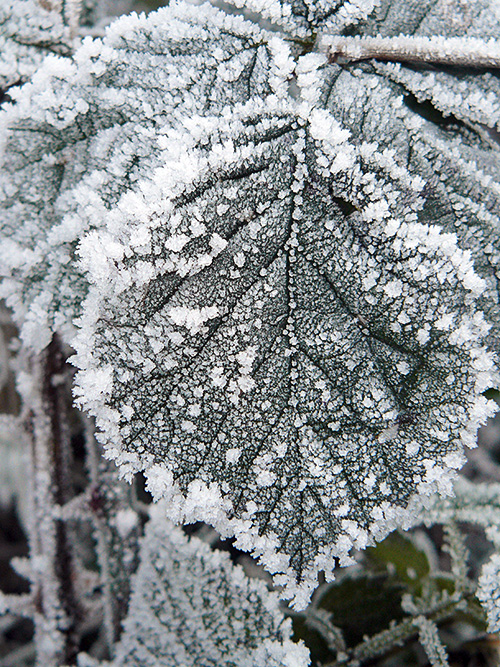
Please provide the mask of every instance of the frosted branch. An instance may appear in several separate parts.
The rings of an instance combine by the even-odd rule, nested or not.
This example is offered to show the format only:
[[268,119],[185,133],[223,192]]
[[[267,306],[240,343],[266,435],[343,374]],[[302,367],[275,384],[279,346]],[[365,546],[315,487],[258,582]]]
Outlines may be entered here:
[[351,62],[373,59],[387,61],[417,64],[440,65],[481,69],[500,68],[500,42],[494,39],[484,40],[472,38],[414,37],[402,36],[386,38],[376,37],[338,37],[328,36],[323,38],[322,45],[327,51],[330,62],[336,62],[340,60]]
[[419,640],[428,657],[432,667],[449,667],[446,650],[439,637],[438,630],[436,624],[423,616],[420,616],[414,619],[414,623],[419,631]]
[[29,527],[30,559],[29,575],[32,583],[32,596],[39,601],[34,617],[36,642],[38,649],[36,667],[56,666],[71,663],[77,652],[78,621],[80,614],[80,607],[74,586],[75,578],[71,537],[64,522],[57,517],[57,509],[70,499],[70,482],[69,435],[66,424],[66,396],[61,378],[65,362],[59,339],[55,335],[48,348],[34,359],[31,380],[31,387],[26,396],[30,413],[32,444],[33,517]]

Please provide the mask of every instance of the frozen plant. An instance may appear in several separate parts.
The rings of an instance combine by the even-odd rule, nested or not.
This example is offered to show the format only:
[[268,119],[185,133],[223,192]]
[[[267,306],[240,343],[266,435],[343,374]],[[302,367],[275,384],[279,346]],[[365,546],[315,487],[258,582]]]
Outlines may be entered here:
[[[159,663],[167,665],[200,664],[217,667],[301,667],[309,664],[309,653],[303,645],[291,642],[291,620],[285,619],[279,607],[279,595],[269,593],[265,581],[249,580],[240,567],[236,567],[230,562],[229,554],[211,550],[210,546],[194,536],[189,539],[166,519],[161,503],[155,507],[147,527],[141,550],[141,563],[134,580],[129,613],[124,625],[124,636],[118,647],[113,667],[154,667]],[[159,632],[158,623],[164,624],[163,632]]]
[[[162,664],[307,664],[306,653],[280,631],[275,598],[233,572],[228,562],[187,540],[156,509],[139,556],[138,538],[148,513],[99,457],[114,460],[127,481],[141,473],[165,517],[179,524],[205,522],[258,560],[296,610],[305,609],[321,575],[331,583],[337,567],[353,565],[353,553],[430,516],[447,525],[449,550],[465,558],[452,509],[453,482],[479,427],[497,410],[487,391],[499,387],[500,318],[499,169],[500,85],[498,81],[500,16],[495,2],[473,0],[464,12],[459,3],[352,0],[347,3],[254,1],[218,6],[175,2],[148,15],[131,13],[112,22],[101,39],[95,36],[110,3],[24,1],[10,6],[1,25],[8,98],[0,114],[0,257],[3,277],[0,294],[12,310],[21,341],[18,384],[33,454],[31,558],[23,567],[43,612],[28,598],[24,613],[34,616],[38,665],[75,664],[91,609],[98,609],[105,632],[99,649],[79,662],[113,658],[116,665],[145,664],[141,651]],[[410,618],[350,653],[327,619],[315,618],[339,654],[367,660],[400,639],[417,634],[433,665],[447,662],[437,622],[467,603],[473,586],[454,555],[451,565],[456,597],[411,602]],[[197,613],[198,596],[188,579],[208,581],[216,570],[219,583],[239,580],[246,625],[216,626],[202,618],[203,632],[214,633],[193,655],[183,633]],[[92,571],[77,545],[86,520],[93,524],[101,590],[87,601],[78,598]],[[85,434],[88,486],[80,495],[73,489],[70,429]],[[492,620],[492,577],[495,555],[480,579],[478,596]],[[128,577],[140,560],[122,640],[117,644],[129,596]],[[97,429],[75,411],[70,421],[68,394],[71,384],[76,403],[94,419]],[[48,12],[47,41],[36,34],[35,10]],[[18,53],[17,24],[33,37]],[[172,571],[186,562],[186,581],[174,581]],[[64,361],[70,353],[78,372],[74,383]]]

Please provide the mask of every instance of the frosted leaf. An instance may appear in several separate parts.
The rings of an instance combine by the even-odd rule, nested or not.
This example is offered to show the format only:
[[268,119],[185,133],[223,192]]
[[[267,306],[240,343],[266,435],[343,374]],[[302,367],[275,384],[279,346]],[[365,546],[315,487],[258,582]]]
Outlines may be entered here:
[[[0,175],[0,205],[4,238],[0,246],[0,264],[5,277],[2,290],[22,327],[23,340],[39,350],[50,340],[51,331],[60,330],[67,336],[87,289],[86,281],[75,267],[75,246],[86,230],[99,226],[106,212],[112,208],[125,190],[133,191],[139,178],[163,161],[162,141],[173,126],[189,125],[194,113],[226,113],[229,108],[252,98],[264,99],[269,95],[282,95],[291,65],[286,44],[238,17],[230,17],[207,5],[197,6],[175,3],[148,16],[126,15],[111,25],[103,41],[86,39],[72,61],[50,56],[28,85],[12,94],[17,102],[2,117],[1,125],[5,156]],[[201,119],[192,132],[205,133],[205,123]]]
[[51,7],[51,3],[34,0],[2,0],[0,7],[0,90],[4,91],[10,87],[29,79],[49,52],[69,55],[71,41],[68,27],[64,25],[59,11]]
[[[438,222],[444,230],[457,235],[460,247],[469,252],[476,271],[486,282],[486,288],[480,299],[480,303],[491,325],[488,341],[493,349],[500,353],[500,247],[498,243],[500,228],[500,150],[482,134],[458,121],[447,121],[435,110],[419,104],[414,97],[394,82],[381,78],[379,73],[368,64],[348,67],[331,66],[322,72],[324,79],[321,101],[346,127],[352,130],[353,136],[366,151],[377,151],[402,169],[408,169],[412,178],[423,185],[422,194],[426,201],[418,214],[419,222],[431,224]],[[381,116],[380,108],[391,110]]]
[[125,621],[122,641],[118,645],[113,667],[187,667],[193,665],[209,667],[304,667],[309,664],[309,650],[302,644],[296,644],[291,641],[291,620],[283,618],[277,594],[269,592],[264,582],[248,579],[241,568],[232,564],[227,553],[212,551],[208,545],[195,537],[187,538],[182,531],[165,520],[163,506],[159,505],[153,509],[152,517],[147,525],[141,551],[141,564],[133,580],[129,614]]
[[382,0],[376,4],[372,14],[362,26],[362,32],[366,34],[379,35],[383,37],[412,34],[425,36],[440,35],[444,37],[462,37],[466,35],[481,38],[498,37],[498,22],[500,18],[497,4],[490,0]]
[[478,588],[476,594],[482,605],[486,613],[488,624],[488,631],[492,633],[500,632],[500,554],[495,553],[483,567],[478,582]]
[[451,490],[451,470],[463,464],[462,443],[473,444],[477,427],[495,408],[478,393],[495,382],[493,360],[480,344],[489,329],[474,303],[485,285],[474,273],[469,255],[458,248],[455,236],[417,221],[423,186],[383,155],[355,148],[347,134],[326,111],[312,111],[307,122],[290,112],[276,110],[274,117],[233,118],[225,136],[222,128],[209,146],[189,153],[189,174],[180,182],[177,161],[159,170],[132,214],[127,196],[109,217],[107,231],[89,236],[81,247],[83,262],[96,286],[88,300],[77,341],[80,401],[95,415],[109,454],[128,472],[144,469],[154,496],[170,498],[170,516],[178,521],[204,520],[222,533],[237,535],[239,548],[255,552],[299,606],[305,604],[319,569],[333,570],[336,557],[347,563],[351,546],[362,547],[406,519],[416,494]]
[[497,77],[489,73],[453,77],[446,72],[418,73],[399,65],[392,64],[379,68],[393,80],[402,84],[417,97],[419,101],[430,101],[436,109],[443,113],[445,117],[453,117],[466,122],[482,124],[492,128],[500,129],[500,84]]
[[[497,39],[500,33],[500,14],[497,3],[490,0],[428,0],[407,2],[403,0],[382,0],[366,23],[358,28],[361,34],[395,37],[400,35],[435,36],[461,38],[468,37],[483,40],[486,47],[488,39]],[[500,121],[500,83],[498,77],[488,72],[471,74],[466,69],[451,71],[407,67],[391,64],[379,65],[378,69],[402,84],[421,101],[429,101],[446,116],[450,116],[473,123],[479,123],[498,128]]]
[[314,41],[318,31],[338,33],[358,23],[370,15],[379,0],[294,0],[290,1],[282,0],[228,0],[231,5],[244,10],[258,13],[265,19],[281,27],[287,32],[299,38]]

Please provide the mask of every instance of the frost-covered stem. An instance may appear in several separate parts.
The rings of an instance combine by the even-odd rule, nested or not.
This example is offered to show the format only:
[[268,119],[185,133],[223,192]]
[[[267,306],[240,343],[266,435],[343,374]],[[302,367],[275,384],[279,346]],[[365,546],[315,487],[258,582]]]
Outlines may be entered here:
[[[97,546],[97,556],[103,593],[103,605],[104,625],[107,648],[111,655],[119,633],[120,617],[116,609],[116,600],[113,595],[112,584],[112,577],[110,565],[110,542],[106,525],[101,515],[101,508],[96,507],[92,514],[94,530],[94,536]],[[100,486],[100,470],[101,458],[98,444],[95,439],[93,421],[87,418],[85,424],[86,461],[91,485],[91,494],[98,494]]]
[[322,45],[326,49],[331,63],[339,60],[350,61],[358,61],[372,59],[397,62],[434,65],[457,66],[473,68],[500,68],[500,42],[494,39],[486,40],[471,38],[415,37],[402,36],[386,38],[378,37],[340,37],[328,36],[323,38]]
[[65,360],[58,337],[54,336],[46,350],[32,360],[32,387],[29,410],[32,440],[32,453],[33,515],[30,527],[30,557],[33,592],[36,608],[34,616],[37,653],[37,666],[42,667],[75,664],[78,647],[78,625],[80,610],[74,588],[74,566],[71,540],[67,526],[62,519],[57,518],[57,508],[67,502],[71,491],[70,474],[70,446],[66,418],[66,397],[62,380]]
[[454,578],[455,590],[461,593],[465,591],[470,584],[467,575],[467,563],[469,556],[469,552],[466,546],[465,538],[454,521],[451,521],[444,525],[445,543],[443,549],[450,555],[451,561],[451,571]]
[[434,622],[421,615],[414,619],[414,625],[419,629],[419,641],[426,653],[428,657],[432,667],[449,667],[448,657],[446,649],[442,643],[439,634],[437,626]]
[[[346,665],[354,667],[364,662],[383,655],[396,647],[416,638],[420,634],[415,617],[409,617],[387,629],[365,639],[352,650],[348,652],[348,657],[330,663],[325,667],[340,667]],[[465,602],[465,596],[457,600],[450,601],[432,613],[426,615],[427,620],[435,624],[440,623],[453,617],[456,612],[463,609]]]

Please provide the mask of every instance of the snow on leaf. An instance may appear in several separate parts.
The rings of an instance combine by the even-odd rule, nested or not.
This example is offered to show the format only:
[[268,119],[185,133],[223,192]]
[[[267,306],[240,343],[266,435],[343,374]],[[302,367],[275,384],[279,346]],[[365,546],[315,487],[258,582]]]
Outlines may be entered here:
[[69,30],[63,23],[60,12],[50,8],[50,3],[45,4],[36,0],[6,0],[1,3],[0,10],[0,89],[4,91],[11,87],[29,79],[49,52],[69,55],[71,42]]
[[[486,284],[475,274],[468,253],[458,249],[456,236],[418,221],[423,184],[382,153],[351,144],[348,133],[325,111],[316,109],[305,119],[290,108],[268,114],[234,117],[205,145],[193,149],[189,163],[199,167],[180,183],[177,162],[159,169],[133,215],[126,196],[109,217],[107,231],[89,237],[82,245],[83,262],[96,286],[88,299],[77,342],[79,373],[77,392],[80,402],[95,415],[109,454],[128,472],[144,469],[154,497],[169,497],[170,517],[178,521],[204,520],[222,533],[236,535],[238,547],[255,552],[298,606],[304,605],[321,569],[331,572],[338,558],[347,563],[352,546],[361,547],[410,518],[415,498],[437,489],[449,494],[453,469],[463,464],[462,444],[473,444],[477,428],[495,409],[479,392],[496,382],[492,357],[481,346],[489,328],[475,304]],[[97,378],[106,374],[105,388]],[[106,251],[120,245],[120,253]]]
[[[40,350],[50,339],[51,332],[58,329],[68,335],[88,286],[75,267],[75,246],[86,230],[97,227],[125,190],[133,191],[139,179],[163,160],[161,142],[173,126],[188,124],[194,114],[226,113],[228,109],[253,97],[264,99],[269,95],[283,95],[291,64],[287,47],[280,39],[237,17],[228,16],[207,5],[197,6],[175,3],[148,16],[126,15],[112,24],[103,40],[87,38],[72,60],[50,56],[29,83],[13,94],[16,104],[9,107],[1,121],[4,156],[0,181],[0,204],[4,239],[0,246],[3,281],[2,294],[13,308],[25,341]],[[201,119],[193,130],[202,135],[207,128]]]
[[129,613],[124,623],[123,639],[118,645],[113,667],[184,667],[188,665],[202,665],[208,667],[303,667],[309,664],[309,651],[302,643],[296,644],[291,641],[291,622],[280,612],[277,594],[269,592],[263,581],[249,580],[239,566],[233,566],[227,553],[212,551],[208,545],[195,537],[187,538],[180,529],[165,520],[164,509],[161,504],[153,509],[142,546],[140,567],[133,580]]

